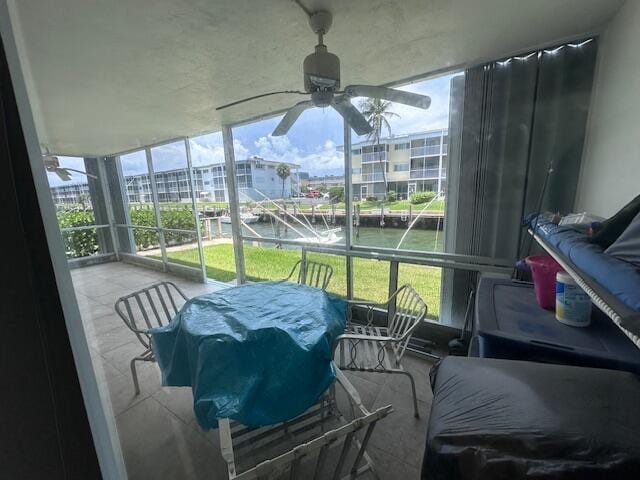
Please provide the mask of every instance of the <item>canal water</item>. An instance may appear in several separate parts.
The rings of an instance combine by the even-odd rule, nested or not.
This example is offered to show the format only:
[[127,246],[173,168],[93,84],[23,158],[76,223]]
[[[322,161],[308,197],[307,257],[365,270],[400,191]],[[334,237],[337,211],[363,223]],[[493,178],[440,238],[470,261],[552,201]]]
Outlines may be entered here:
[[[397,248],[407,228],[377,227],[360,227],[358,237],[354,229],[354,245],[390,248]],[[400,248],[404,249],[431,252],[442,252],[444,231],[426,230],[418,230],[412,229],[403,240]],[[279,232],[275,225],[267,223],[255,223],[248,226],[262,237],[290,239],[301,238],[300,234],[290,228],[285,232],[284,225],[280,226]],[[295,224],[295,228],[306,237],[313,237],[310,231],[299,224]],[[224,237],[231,237],[231,226],[227,224],[222,224]],[[250,236],[256,235],[243,226],[243,234]],[[327,230],[325,226],[317,224],[313,226],[319,231]],[[335,235],[342,238],[339,243],[344,243],[344,234],[342,230]]]

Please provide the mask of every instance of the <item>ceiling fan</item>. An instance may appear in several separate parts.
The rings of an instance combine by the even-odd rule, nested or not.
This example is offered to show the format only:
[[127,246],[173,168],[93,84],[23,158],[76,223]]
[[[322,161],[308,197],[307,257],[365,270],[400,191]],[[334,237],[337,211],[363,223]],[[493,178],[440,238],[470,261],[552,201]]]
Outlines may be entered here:
[[340,91],[340,61],[337,56],[329,52],[323,42],[323,37],[330,29],[332,22],[332,14],[326,11],[309,12],[297,1],[309,16],[309,24],[311,28],[318,36],[318,44],[315,48],[315,52],[307,56],[303,62],[304,84],[304,91],[290,90],[271,92],[253,96],[215,108],[219,110],[262,97],[278,94],[290,94],[311,95],[311,99],[300,102],[289,109],[272,134],[274,136],[280,136],[286,134],[302,112],[309,108],[316,107],[331,107],[338,112],[358,135],[364,135],[372,132],[372,127],[360,111],[351,104],[350,99],[354,97],[366,97],[382,99],[415,107],[425,109],[429,108],[431,101],[429,96],[397,90],[385,87],[362,85],[350,85]]
[[61,167],[59,161],[58,157],[49,154],[43,155],[43,161],[47,172],[55,173],[62,181],[69,181],[72,179],[72,175],[70,172],[78,173],[97,180],[97,176],[90,174],[80,170],[65,167]]

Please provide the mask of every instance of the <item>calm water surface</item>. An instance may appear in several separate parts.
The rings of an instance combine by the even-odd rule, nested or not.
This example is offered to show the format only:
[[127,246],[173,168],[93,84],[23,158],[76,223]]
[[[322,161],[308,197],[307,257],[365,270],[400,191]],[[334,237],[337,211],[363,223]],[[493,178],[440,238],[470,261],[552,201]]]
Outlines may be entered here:
[[[354,233],[354,244],[358,245],[391,248],[397,248],[400,241],[406,230],[405,228],[391,228],[359,227],[359,237]],[[443,247],[443,231],[419,230],[412,229],[403,240],[400,249],[441,252]],[[255,223],[248,226],[261,236],[273,238],[293,239],[300,238],[300,234],[289,228],[286,233],[282,225],[279,230],[275,226],[268,223]],[[299,224],[293,226],[307,237],[312,237],[311,231]],[[222,224],[224,237],[231,237],[231,226],[227,224]],[[327,229],[323,223],[315,223],[314,227],[321,232]],[[243,226],[243,234],[251,236],[256,235]],[[342,231],[336,234],[343,239],[339,242],[344,244],[344,232]]]

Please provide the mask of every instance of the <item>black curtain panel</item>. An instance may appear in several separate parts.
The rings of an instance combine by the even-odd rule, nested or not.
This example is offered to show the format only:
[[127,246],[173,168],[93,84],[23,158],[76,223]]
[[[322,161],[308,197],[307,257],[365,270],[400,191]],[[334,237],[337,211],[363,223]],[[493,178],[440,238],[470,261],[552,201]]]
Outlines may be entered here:
[[[597,52],[597,38],[532,52],[466,69],[464,76],[453,77],[451,85],[449,176],[447,190],[447,215],[445,231],[445,250],[450,253],[491,257],[515,261],[527,252],[531,244],[521,225],[522,219],[529,213],[548,210],[566,213],[572,210],[578,181]],[[446,271],[443,276],[443,294],[452,324],[461,325],[471,287],[475,284],[477,274],[463,271]],[[544,188],[549,169],[553,170]]]
[[[527,54],[471,68],[465,72],[464,106],[462,112],[459,158],[458,179],[456,229],[452,252],[510,259],[518,259],[523,231],[519,226],[524,216],[540,209],[566,213],[572,210],[577,187],[598,42],[594,39],[587,43],[579,42]],[[546,177],[550,167],[553,171],[550,176],[542,202],[539,208]]]

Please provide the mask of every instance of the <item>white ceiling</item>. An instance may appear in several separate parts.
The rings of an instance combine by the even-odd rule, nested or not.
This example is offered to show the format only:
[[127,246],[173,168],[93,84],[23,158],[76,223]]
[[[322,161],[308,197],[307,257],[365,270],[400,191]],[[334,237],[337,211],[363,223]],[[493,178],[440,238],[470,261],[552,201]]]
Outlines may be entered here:
[[[127,1],[93,0],[31,0],[18,3],[17,18],[12,18],[41,144],[52,152],[63,154],[110,154],[181,136],[191,136],[219,129],[220,125],[283,109],[300,99],[296,96],[273,96],[216,113],[215,106],[267,91],[302,88],[301,60],[314,49],[315,40],[303,12],[290,0],[145,0]],[[624,0],[301,0],[313,10],[322,7],[334,13],[333,27],[324,40],[330,50],[341,57],[343,86],[353,83],[384,84],[440,69],[501,56],[597,29],[620,7]]]

